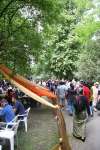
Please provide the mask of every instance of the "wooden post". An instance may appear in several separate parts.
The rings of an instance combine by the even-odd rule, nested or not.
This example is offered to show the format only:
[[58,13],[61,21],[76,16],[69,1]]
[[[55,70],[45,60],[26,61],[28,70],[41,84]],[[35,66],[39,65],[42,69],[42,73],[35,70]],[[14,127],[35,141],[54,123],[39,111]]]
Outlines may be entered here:
[[[66,128],[65,120],[61,110],[59,107],[59,105],[58,108],[59,109],[53,109],[53,113],[57,120],[58,129],[59,135],[59,148],[56,150],[60,150],[58,149],[61,148],[61,150],[71,150],[71,148],[69,142],[67,133]],[[58,105],[58,100],[57,102],[57,99],[56,101],[52,101],[53,105]]]
[[61,150],[61,148],[60,144],[55,145],[52,149],[53,150]]
[[60,139],[59,140],[61,146],[61,150],[71,150],[70,144],[69,143],[68,136],[66,130],[66,126],[64,118],[62,113],[60,109],[57,109],[57,120],[59,132]]

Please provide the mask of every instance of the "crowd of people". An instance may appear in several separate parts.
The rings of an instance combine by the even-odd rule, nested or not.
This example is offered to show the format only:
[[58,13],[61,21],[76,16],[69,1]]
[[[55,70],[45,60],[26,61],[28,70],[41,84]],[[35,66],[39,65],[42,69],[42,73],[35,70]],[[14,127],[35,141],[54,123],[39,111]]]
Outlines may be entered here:
[[77,82],[73,79],[72,81],[60,80],[62,81],[55,80],[57,81],[51,80],[41,82],[44,84],[42,86],[48,87],[49,89],[57,95],[58,99],[58,104],[61,108],[63,110],[67,111],[70,116],[73,116],[73,136],[83,141],[85,141],[86,137],[86,123],[88,118],[94,116],[94,112],[97,111],[98,105],[100,101],[100,87],[99,82],[95,82],[95,83],[89,81],[87,82],[82,80]]
[[9,122],[13,120],[16,114],[17,116],[17,114],[21,115],[25,113],[25,109],[23,103],[22,105],[21,101],[17,100],[18,96],[18,94],[17,96],[18,92],[16,88],[14,87],[8,82],[4,80],[1,80],[0,83],[0,96],[1,94],[0,99],[1,99],[0,102],[0,120],[8,123]]
[[[49,79],[48,81],[37,81],[35,82],[39,85],[47,88],[52,92],[57,95],[58,99],[58,104],[61,109],[61,110],[65,110],[71,116],[73,116],[73,136],[83,141],[85,141],[86,137],[86,126],[87,118],[95,116],[94,115],[94,111],[97,111],[98,106],[97,108],[98,103],[100,100],[100,87],[99,82],[95,82],[95,83],[88,81],[90,82],[82,81],[84,80],[79,81],[75,81],[74,78],[72,81],[64,80],[53,80]],[[8,82],[4,80],[3,79],[0,83],[0,94],[4,94],[4,98],[0,101],[1,107],[4,108],[0,110],[0,116],[3,116],[3,119],[7,122],[11,121],[17,113],[18,114],[24,114],[25,110],[24,105],[18,100],[17,100],[19,95],[20,97],[22,93],[16,88],[14,87]]]

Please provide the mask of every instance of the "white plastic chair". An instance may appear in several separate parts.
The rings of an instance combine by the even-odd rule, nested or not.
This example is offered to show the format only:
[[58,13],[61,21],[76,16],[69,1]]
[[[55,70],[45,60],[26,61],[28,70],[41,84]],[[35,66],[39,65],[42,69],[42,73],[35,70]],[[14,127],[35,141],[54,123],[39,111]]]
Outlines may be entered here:
[[15,116],[13,120],[7,123],[6,122],[6,126],[5,129],[9,129],[10,126],[11,128],[11,124],[12,126],[14,122],[15,124],[18,120],[18,116],[19,115]]
[[0,150],[2,150],[2,145],[0,145]]
[[[10,142],[10,149],[13,150],[14,150],[14,137],[17,133],[17,131],[19,124],[20,120],[17,120],[15,119],[19,117],[17,115],[14,119],[16,120],[12,120],[12,122],[7,123],[6,127],[1,130],[0,131],[0,138],[4,139],[8,139]],[[14,123],[14,121],[15,121],[15,122]]]
[[27,122],[30,109],[30,106],[25,112],[24,114],[20,115],[18,115],[18,118],[20,118],[20,122],[24,122],[25,128],[25,132],[27,132]]
[[18,115],[16,116],[15,116],[13,120],[7,123],[5,122],[0,122],[0,130],[3,130],[11,128],[11,123],[13,126],[13,123],[16,123],[18,119]]

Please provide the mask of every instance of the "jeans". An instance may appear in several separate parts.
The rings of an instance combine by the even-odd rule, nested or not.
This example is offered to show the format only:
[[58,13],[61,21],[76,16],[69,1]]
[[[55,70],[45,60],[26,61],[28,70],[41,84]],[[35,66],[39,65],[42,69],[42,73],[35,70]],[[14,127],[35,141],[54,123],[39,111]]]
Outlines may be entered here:
[[73,101],[70,99],[68,99],[67,102],[67,109],[69,114],[72,115],[73,113]]
[[90,115],[93,116],[93,109],[94,111],[93,103],[94,102],[90,101]]

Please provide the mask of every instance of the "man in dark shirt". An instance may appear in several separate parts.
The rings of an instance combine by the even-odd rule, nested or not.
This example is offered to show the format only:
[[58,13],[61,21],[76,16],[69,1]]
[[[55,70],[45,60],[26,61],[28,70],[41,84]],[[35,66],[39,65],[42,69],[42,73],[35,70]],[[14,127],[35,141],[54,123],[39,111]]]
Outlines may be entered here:
[[14,94],[12,97],[12,101],[14,105],[14,108],[13,106],[15,114],[17,115],[17,114],[21,115],[25,113],[25,109],[24,106],[20,101],[16,100],[16,96]]
[[74,115],[73,114],[73,102],[75,98],[76,92],[74,89],[74,85],[71,83],[70,82],[70,87],[68,89],[66,93],[67,103],[67,109],[70,116]]

